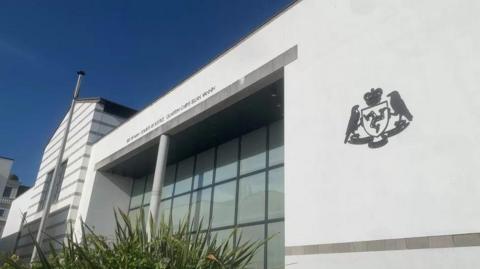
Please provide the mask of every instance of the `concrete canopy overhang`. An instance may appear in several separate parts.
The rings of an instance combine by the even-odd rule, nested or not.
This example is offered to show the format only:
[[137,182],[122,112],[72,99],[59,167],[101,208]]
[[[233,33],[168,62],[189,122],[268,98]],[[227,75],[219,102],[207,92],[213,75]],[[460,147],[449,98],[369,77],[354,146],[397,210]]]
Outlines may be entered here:
[[297,47],[294,46],[262,66],[232,84],[206,100],[129,144],[125,147],[102,160],[95,165],[96,170],[114,173],[124,176],[137,177],[153,172],[157,150],[158,138],[161,134],[167,134],[171,136],[173,141],[169,155],[169,162],[180,159],[193,150],[197,151],[213,143],[217,143],[234,134],[240,134],[239,130],[246,131],[259,124],[280,117],[267,113],[263,110],[275,110],[265,97],[272,97],[272,90],[276,89],[278,97],[282,98],[283,104],[283,86],[284,66],[297,59]]
[[[266,86],[247,97],[216,113],[196,123],[185,128],[176,128],[169,133],[171,139],[167,163],[177,162],[194,154],[202,151],[224,142],[272,122],[283,118],[283,78],[279,79]],[[137,178],[154,172],[155,163],[158,147],[158,140],[154,142],[146,144],[141,151],[110,167],[106,171],[123,176]]]

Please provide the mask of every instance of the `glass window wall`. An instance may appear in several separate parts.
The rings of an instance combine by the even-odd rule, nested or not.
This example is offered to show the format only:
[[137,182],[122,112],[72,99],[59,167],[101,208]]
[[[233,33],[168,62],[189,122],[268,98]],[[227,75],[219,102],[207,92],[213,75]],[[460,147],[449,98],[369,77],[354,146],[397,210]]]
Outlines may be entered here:
[[[196,226],[202,221],[202,227],[206,229],[211,223],[212,235],[216,234],[221,238],[226,238],[236,226],[238,230],[233,240],[264,240],[271,235],[275,236],[257,253],[250,268],[284,268],[284,222],[283,121],[279,121],[256,130],[178,162],[167,166],[160,207],[160,216],[164,217],[163,221],[171,222],[176,230],[181,221],[188,220]],[[150,197],[152,175],[135,181],[132,187],[131,210],[132,215],[139,214],[136,210],[142,206],[147,210]],[[143,195],[141,195],[143,185]]]

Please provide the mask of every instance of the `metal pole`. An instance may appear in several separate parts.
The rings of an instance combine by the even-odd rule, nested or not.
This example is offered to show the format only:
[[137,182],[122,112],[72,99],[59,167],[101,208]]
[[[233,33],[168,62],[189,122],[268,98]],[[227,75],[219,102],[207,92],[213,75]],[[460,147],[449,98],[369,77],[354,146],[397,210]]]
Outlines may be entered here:
[[22,220],[19,229],[19,231],[16,238],[15,244],[13,249],[13,253],[16,254],[16,252],[18,245],[20,239],[22,235],[22,230],[24,226],[26,220],[26,216],[27,212],[23,212],[22,215]]
[[169,135],[161,135],[159,141],[158,150],[152,188],[150,202],[150,212],[145,212],[149,215],[147,219],[147,234],[150,241],[150,230],[156,227],[150,227],[150,215],[154,223],[158,222],[158,212],[161,200],[161,193],[165,175],[166,165],[169,146]]
[[[63,157],[67,140],[72,119],[75,107],[77,96],[78,98],[82,77],[86,74],[82,70],[77,72],[78,77],[73,97],[70,108],[68,113],[68,117],[61,144],[59,153],[54,171],[47,194],[45,204],[37,233],[36,240],[39,246],[42,246],[42,238],[44,233],[45,227],[52,202],[53,191],[54,187],[58,184],[58,176],[61,165],[63,161]],[[31,258],[31,262],[34,262],[36,259],[38,254],[38,250],[36,246],[34,246]]]

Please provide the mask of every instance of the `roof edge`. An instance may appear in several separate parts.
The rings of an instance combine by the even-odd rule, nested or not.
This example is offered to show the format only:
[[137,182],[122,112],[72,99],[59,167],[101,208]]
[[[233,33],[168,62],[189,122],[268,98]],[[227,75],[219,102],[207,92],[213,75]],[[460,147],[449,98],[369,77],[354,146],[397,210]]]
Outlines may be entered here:
[[9,157],[1,156],[0,155],[0,159],[2,159],[14,161],[14,159]]
[[[282,9],[275,13],[263,23],[254,28],[253,30],[242,37],[235,43],[231,46],[222,51],[215,56],[210,59],[207,63],[201,66],[194,71],[189,74],[185,79],[179,81],[179,82],[156,98],[149,104],[142,108],[137,111],[137,115],[138,114],[145,110],[170,93],[185,83],[193,77],[211,65],[216,61],[234,49],[239,46],[248,39],[254,35],[267,26],[275,20],[304,0],[292,0],[292,2],[288,4]],[[95,144],[107,137],[117,129],[123,125],[131,120],[135,116],[133,116],[128,119],[113,129],[107,134],[99,139]]]

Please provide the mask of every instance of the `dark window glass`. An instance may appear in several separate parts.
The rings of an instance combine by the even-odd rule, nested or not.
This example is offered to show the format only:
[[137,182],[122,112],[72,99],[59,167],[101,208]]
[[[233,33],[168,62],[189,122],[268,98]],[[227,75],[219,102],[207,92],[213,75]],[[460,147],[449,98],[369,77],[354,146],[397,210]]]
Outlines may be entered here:
[[194,166],[194,157],[190,157],[178,163],[178,164],[175,187],[175,195],[184,193],[190,191],[192,187],[193,168]]
[[12,187],[7,187],[9,186],[5,187],[3,195],[3,197],[10,198],[12,191]]
[[194,177],[194,189],[205,186],[211,185],[213,180],[213,173],[214,163],[215,149],[213,148],[197,155],[195,172]]
[[146,179],[147,178],[143,177],[142,178],[136,179],[133,180],[133,184],[130,203],[130,208],[133,209],[142,206],[144,193],[145,189],[145,183]]
[[48,193],[49,187],[50,189],[50,185],[53,175],[53,170],[47,173],[43,188],[40,199],[39,203],[38,210],[39,211],[43,210],[46,201],[46,197]]
[[61,164],[59,173],[58,174],[58,182],[54,188],[53,199],[54,202],[58,201],[61,190],[67,165],[67,160]]
[[219,146],[217,150],[217,155],[216,174],[215,181],[218,182],[233,178],[237,176],[237,171],[238,161],[237,163],[238,155],[238,138],[230,141]]

